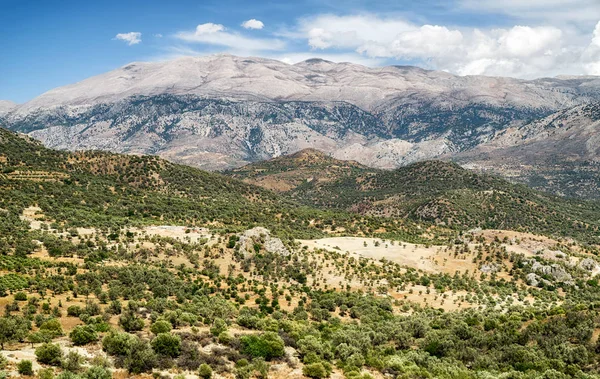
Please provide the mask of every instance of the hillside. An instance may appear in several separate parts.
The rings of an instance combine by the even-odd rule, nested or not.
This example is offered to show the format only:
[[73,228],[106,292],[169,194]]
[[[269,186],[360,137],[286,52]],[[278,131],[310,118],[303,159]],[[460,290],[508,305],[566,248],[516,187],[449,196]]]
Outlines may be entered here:
[[456,155],[451,158],[462,165],[478,171],[494,173],[528,185],[532,187],[565,196],[593,199],[600,199],[600,133],[600,103],[592,103],[562,110],[549,116],[517,128],[510,128],[499,133],[488,142],[479,146],[471,151]]
[[258,225],[266,227],[282,237],[311,237],[322,236],[338,228],[351,230],[355,233],[370,235],[376,232],[419,239],[422,233],[412,224],[389,219],[367,218],[355,221],[350,213],[324,211],[302,205],[263,189],[222,175],[171,163],[156,157],[119,155],[101,152],[86,152],[70,153],[47,149],[35,140],[0,129],[0,208],[9,209],[11,214],[20,215],[23,209],[34,205],[42,209],[47,217],[65,226],[89,226],[105,228],[117,228],[127,225],[170,223],[189,226],[209,224],[216,228],[242,230]]
[[135,62],[104,74],[49,91],[26,103],[0,111],[0,124],[12,130],[31,134],[49,147],[70,150],[106,150],[119,153],[149,154],[158,155],[169,160],[211,170],[232,168],[313,147],[340,158],[355,158],[363,164],[383,168],[394,168],[409,163],[467,150],[487,141],[498,132],[510,127],[516,127],[564,108],[600,100],[600,85],[596,77],[566,78],[550,78],[527,81],[508,78],[456,75],[406,66],[395,66],[372,68],[350,63],[335,63],[313,58],[293,65],[270,59],[216,55],[205,57],[189,57],[163,62]]
[[[597,243],[595,235],[600,225],[600,204],[566,199],[533,190],[521,185],[515,185],[494,176],[476,174],[455,164],[438,161],[429,161],[412,164],[392,171],[367,168],[352,162],[338,161],[319,153],[301,152],[294,155],[254,164],[228,172],[231,176],[268,188],[275,188],[297,201],[319,207],[346,210],[365,215],[388,217],[407,217],[416,221],[424,221],[461,228],[472,228],[479,227],[497,229],[524,230],[548,234],[576,236],[588,235],[588,241]],[[307,160],[306,155],[319,158]]]
[[[272,183],[283,183],[292,190],[277,193],[222,175],[179,165],[151,156],[129,156],[98,152],[51,151],[29,137],[0,129],[0,304],[5,308],[0,320],[0,374],[25,375],[59,379],[183,377],[220,378],[316,378],[383,379],[391,375],[416,378],[469,379],[504,377],[597,377],[597,342],[599,250],[593,243],[595,225],[582,223],[596,210],[588,203],[571,203],[467,171],[454,164],[429,161],[393,171],[372,170],[354,162],[338,161],[312,149],[233,172],[250,181],[276,176]],[[390,194],[402,194],[402,201],[392,203],[398,213],[425,199],[446,203],[451,210],[460,205],[473,217],[450,228],[380,215],[383,210],[357,209],[360,213],[344,211],[365,195],[390,200]],[[513,230],[465,230],[468,222],[484,223],[492,216],[507,227],[573,237],[577,239],[552,238]],[[296,202],[318,196],[323,210]],[[477,194],[483,191],[493,191],[483,208]],[[524,224],[526,211],[538,220],[537,225]],[[575,220],[583,221],[572,228],[555,229]],[[507,200],[519,202],[507,209]]]
[[353,161],[347,161],[335,159],[316,149],[305,149],[293,154],[275,158],[225,172],[231,176],[256,185],[278,192],[288,192],[307,182],[315,181],[319,183],[331,181],[357,173],[376,171]]

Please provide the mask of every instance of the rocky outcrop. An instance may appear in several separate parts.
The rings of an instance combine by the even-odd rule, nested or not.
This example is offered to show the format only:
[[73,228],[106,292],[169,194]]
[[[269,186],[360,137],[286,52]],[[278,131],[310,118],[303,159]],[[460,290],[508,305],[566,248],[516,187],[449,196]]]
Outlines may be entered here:
[[582,260],[581,260],[578,265],[579,268],[586,271],[590,271],[590,272],[594,270],[599,266],[597,262],[594,260],[590,258],[586,258]]
[[551,285],[552,283],[542,278],[538,275],[534,273],[530,273],[526,275],[526,283],[532,286],[537,287],[542,283],[547,286]]
[[497,264],[491,263],[487,264],[482,264],[479,270],[484,273],[489,273],[489,274],[498,272],[499,270],[500,272],[500,268]]
[[255,253],[254,247],[257,243],[267,252],[286,256],[290,254],[290,252],[280,239],[272,236],[269,230],[263,227],[255,227],[244,232],[240,237],[238,242],[239,252],[245,256],[250,255]]
[[545,265],[541,263],[534,259],[529,260],[525,263],[530,266],[530,270],[534,273],[547,276],[551,278],[555,282],[569,284],[574,284],[573,278],[563,267],[558,264]]

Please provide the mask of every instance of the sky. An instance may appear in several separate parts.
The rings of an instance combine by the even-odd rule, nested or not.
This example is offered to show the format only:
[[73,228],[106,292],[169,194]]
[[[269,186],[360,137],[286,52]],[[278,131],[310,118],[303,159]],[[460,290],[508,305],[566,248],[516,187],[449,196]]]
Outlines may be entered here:
[[222,53],[278,59],[290,64],[314,57],[340,62],[352,62],[371,66],[394,65],[412,65],[464,75],[510,76],[527,79],[561,75],[600,75],[600,0],[310,0],[288,1],[198,0],[118,0],[87,1],[81,0],[0,0],[0,99],[23,103],[48,90],[117,68],[134,61],[161,61],[184,56]]

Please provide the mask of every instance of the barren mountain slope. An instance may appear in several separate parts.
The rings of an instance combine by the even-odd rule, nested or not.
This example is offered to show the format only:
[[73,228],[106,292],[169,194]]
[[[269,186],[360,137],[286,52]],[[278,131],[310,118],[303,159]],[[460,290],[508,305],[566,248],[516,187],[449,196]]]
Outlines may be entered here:
[[532,81],[503,78],[475,76],[461,77],[446,73],[399,66],[371,68],[349,63],[336,63],[315,59],[292,65],[269,59],[216,55],[205,57],[190,57],[164,62],[130,64],[116,70],[50,91],[5,113],[0,112],[0,123],[13,130],[30,133],[50,147],[73,150],[100,149],[126,153],[157,154],[168,159],[210,169],[229,168],[314,147],[340,158],[351,158],[374,167],[393,168],[412,162],[467,150],[487,141],[498,131],[510,126],[515,127],[563,108],[600,99],[600,80],[595,77],[541,79]]
[[600,168],[600,103],[578,106],[557,112],[545,118],[533,122],[519,128],[510,128],[500,133],[488,143],[481,145],[474,150],[457,155],[453,159],[467,167],[483,171],[493,172],[544,190],[564,195],[594,198],[599,198]]

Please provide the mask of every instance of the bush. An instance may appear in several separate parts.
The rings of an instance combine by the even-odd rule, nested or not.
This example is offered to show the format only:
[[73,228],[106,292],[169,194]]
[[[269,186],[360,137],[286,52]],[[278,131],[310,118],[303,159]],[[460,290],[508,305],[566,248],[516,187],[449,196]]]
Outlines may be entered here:
[[32,362],[29,360],[21,360],[17,365],[17,369],[19,374],[27,376],[32,376],[33,374],[33,369]]
[[111,371],[103,367],[99,366],[93,366],[88,369],[84,375],[85,379],[111,379],[112,375]]
[[218,339],[219,343],[227,345],[231,343],[233,341],[233,337],[226,331],[223,332],[219,334]]
[[198,370],[198,376],[202,379],[211,379],[212,377],[212,369],[209,364],[204,363],[202,364],[201,364]]
[[76,305],[72,305],[67,308],[67,315],[70,316],[75,317],[79,317],[83,312],[82,308],[81,307]]
[[46,321],[40,326],[39,331],[51,337],[52,338],[56,337],[61,336],[64,334],[62,327],[58,319],[54,318],[53,318]]
[[211,334],[216,337],[227,330],[227,326],[226,322],[222,319],[220,318],[216,318],[213,324],[210,329]]
[[45,369],[41,369],[37,371],[37,378],[40,379],[53,379],[55,378],[54,374],[54,370],[52,368],[49,368]]
[[128,354],[124,361],[124,365],[130,374],[140,374],[144,372],[150,372],[153,368],[157,366],[158,361],[156,355],[146,341],[135,338],[129,349]]
[[165,320],[157,320],[156,322],[151,325],[150,329],[153,334],[157,335],[161,333],[167,333],[171,331],[172,327],[171,323]]
[[102,341],[102,348],[107,354],[115,356],[124,356],[128,354],[130,350],[132,345],[136,342],[137,337],[131,335],[127,333],[115,332],[113,331],[104,337]]
[[74,345],[78,346],[85,345],[98,340],[98,336],[96,332],[93,327],[88,325],[78,326],[74,328],[71,332],[69,336]]
[[316,362],[318,363],[314,363],[307,365],[304,366],[302,371],[304,375],[310,378],[321,379],[321,378],[325,378],[329,376],[329,373],[321,362]]
[[142,330],[144,326],[144,321],[140,318],[136,316],[133,312],[129,311],[121,315],[119,319],[119,323],[124,330],[128,332],[137,331]]
[[17,301],[25,301],[27,300],[27,296],[26,293],[22,292],[18,292],[14,294],[14,300]]
[[47,364],[53,366],[60,366],[63,354],[59,344],[46,343],[36,348],[35,353],[36,357],[39,363]]
[[179,336],[173,335],[169,333],[160,333],[153,339],[151,343],[152,347],[156,353],[174,358],[175,357],[179,356],[181,349],[181,340]]
[[240,340],[242,347],[241,352],[255,358],[261,357],[267,360],[274,358],[281,357],[285,354],[283,341],[275,332],[267,332],[259,336],[255,335],[249,335],[241,337]]
[[67,371],[65,371],[63,372],[57,376],[56,375],[56,379],[80,379],[82,378],[78,375],[74,373]]
[[67,355],[62,361],[62,368],[67,371],[72,372],[79,372],[84,364],[85,360],[83,356],[75,351],[70,351]]

